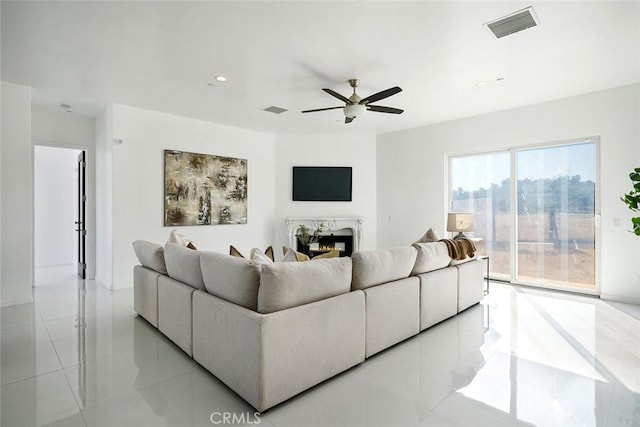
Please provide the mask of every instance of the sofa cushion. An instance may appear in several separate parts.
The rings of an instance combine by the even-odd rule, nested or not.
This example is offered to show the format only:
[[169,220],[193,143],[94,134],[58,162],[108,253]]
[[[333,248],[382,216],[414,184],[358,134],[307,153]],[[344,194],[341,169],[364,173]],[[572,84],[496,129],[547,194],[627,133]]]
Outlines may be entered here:
[[349,292],[352,278],[352,261],[349,257],[342,258],[322,259],[311,262],[297,262],[279,263],[263,266],[258,295],[258,312],[263,313],[269,313],[306,304]]
[[201,254],[200,262],[205,286],[208,293],[255,311],[257,306],[258,294],[258,288],[260,284],[260,266],[254,264],[249,260],[220,253],[205,251]]
[[167,274],[167,268],[165,262],[164,248],[156,243],[142,240],[138,240],[133,242],[134,251],[141,265],[162,274]]
[[189,285],[197,289],[204,290],[205,288],[200,265],[200,258],[201,252],[196,250],[189,249],[186,247],[176,243],[167,243],[164,248],[165,254],[165,260],[167,267],[168,275],[172,278]]
[[364,289],[369,287],[396,280],[405,278],[409,276],[415,263],[417,250],[413,247],[409,246],[372,251],[363,251],[352,253],[353,265],[353,278],[352,289]]
[[414,243],[413,245],[417,250],[417,258],[411,274],[416,275],[425,273],[449,266],[451,261],[446,244],[443,242],[431,242],[427,243]]

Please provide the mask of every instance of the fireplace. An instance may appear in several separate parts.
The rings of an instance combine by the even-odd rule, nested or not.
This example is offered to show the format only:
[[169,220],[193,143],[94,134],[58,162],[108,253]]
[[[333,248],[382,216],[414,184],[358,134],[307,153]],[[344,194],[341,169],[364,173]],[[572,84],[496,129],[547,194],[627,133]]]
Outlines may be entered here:
[[[349,256],[354,252],[360,250],[362,243],[362,219],[356,217],[352,218],[288,218],[286,221],[288,242],[289,246],[301,252],[305,252],[309,251],[313,255],[318,255],[336,249],[340,252],[340,256]],[[303,248],[296,236],[298,229],[303,225],[313,230],[322,225],[322,231],[319,242],[310,245],[309,249]]]
[[314,243],[311,243],[308,248],[300,243],[299,239],[296,239],[296,251],[307,253],[308,255],[315,256],[335,250],[338,250],[340,256],[350,256],[353,252],[353,234],[345,234],[343,235],[331,233],[332,234],[325,234],[321,235],[319,241]]

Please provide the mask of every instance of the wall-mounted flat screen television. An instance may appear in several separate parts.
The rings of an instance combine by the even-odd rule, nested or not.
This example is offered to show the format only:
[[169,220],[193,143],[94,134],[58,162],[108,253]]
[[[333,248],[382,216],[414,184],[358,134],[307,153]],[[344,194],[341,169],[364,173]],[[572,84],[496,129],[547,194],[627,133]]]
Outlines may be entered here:
[[295,201],[352,201],[352,167],[346,167],[304,166],[293,166],[293,195],[292,199]]

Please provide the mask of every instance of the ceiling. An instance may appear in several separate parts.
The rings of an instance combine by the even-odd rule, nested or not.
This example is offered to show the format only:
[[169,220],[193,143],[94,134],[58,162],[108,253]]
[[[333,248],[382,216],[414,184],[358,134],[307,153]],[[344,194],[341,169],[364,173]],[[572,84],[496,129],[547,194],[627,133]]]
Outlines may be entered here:
[[[75,114],[95,116],[113,102],[274,134],[353,132],[380,134],[640,82],[640,2],[582,1],[501,2],[367,1],[295,1],[113,2],[1,1],[2,80],[32,87],[34,105],[59,109],[59,104],[70,104]],[[348,78],[360,78],[359,94],[363,97],[398,84],[404,91],[376,104],[405,109],[403,115],[370,112],[346,126],[341,109],[301,115],[301,110],[342,105],[320,89],[326,87],[349,96]],[[532,5],[541,25],[497,40],[482,24]],[[272,104],[290,110],[280,115],[261,111]],[[215,82],[216,75],[225,75],[227,83]],[[490,84],[476,86],[482,80]]]

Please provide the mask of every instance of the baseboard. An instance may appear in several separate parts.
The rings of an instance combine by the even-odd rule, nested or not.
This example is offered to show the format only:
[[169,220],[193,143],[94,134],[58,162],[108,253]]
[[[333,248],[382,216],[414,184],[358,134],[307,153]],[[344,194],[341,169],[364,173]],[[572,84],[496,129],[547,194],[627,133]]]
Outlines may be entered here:
[[72,262],[71,263],[67,263],[49,264],[35,265],[34,268],[36,269],[45,268],[49,268],[68,267],[72,267],[78,265]]
[[613,294],[608,294],[602,293],[599,297],[603,300],[618,302],[640,305],[640,298],[629,297],[621,296]]
[[0,307],[6,307],[10,306],[23,304],[32,303],[34,302],[33,297],[28,297],[30,298],[17,300],[13,299],[4,299],[0,300]]

